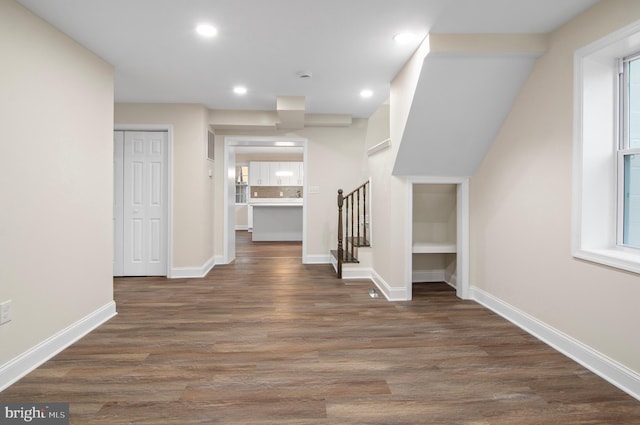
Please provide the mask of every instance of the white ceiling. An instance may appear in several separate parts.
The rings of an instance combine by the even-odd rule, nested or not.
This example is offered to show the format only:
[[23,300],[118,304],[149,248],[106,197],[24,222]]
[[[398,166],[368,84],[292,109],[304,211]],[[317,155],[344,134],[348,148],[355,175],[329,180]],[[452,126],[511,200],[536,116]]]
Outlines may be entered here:
[[[215,109],[276,110],[276,96],[305,96],[307,113],[349,114],[355,117],[368,117],[389,96],[389,83],[414,51],[418,43],[402,47],[393,44],[392,36],[400,31],[410,30],[424,36],[428,33],[542,33],[550,31],[598,1],[596,0],[160,0],[17,0],[22,4],[115,66],[115,99],[119,102],[166,102],[199,103]],[[218,35],[212,39],[200,39],[193,29],[200,22],[210,22],[218,28]],[[239,84],[245,85],[250,92],[241,97],[234,95],[231,88]],[[361,99],[359,93],[364,87],[374,91],[373,98]],[[298,79],[298,71],[312,72],[312,79]]]

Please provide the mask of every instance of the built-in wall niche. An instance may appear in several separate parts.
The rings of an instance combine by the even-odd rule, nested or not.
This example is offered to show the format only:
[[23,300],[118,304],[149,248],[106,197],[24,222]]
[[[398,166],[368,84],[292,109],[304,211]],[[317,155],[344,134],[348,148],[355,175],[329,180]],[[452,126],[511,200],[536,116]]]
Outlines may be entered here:
[[454,286],[456,285],[457,253],[457,184],[428,184],[413,184],[412,239],[412,274],[413,282],[433,282],[444,281]]
[[419,254],[413,254],[413,262],[412,283],[431,282],[446,282],[452,286],[456,287],[457,254],[430,253],[428,254],[423,253]]

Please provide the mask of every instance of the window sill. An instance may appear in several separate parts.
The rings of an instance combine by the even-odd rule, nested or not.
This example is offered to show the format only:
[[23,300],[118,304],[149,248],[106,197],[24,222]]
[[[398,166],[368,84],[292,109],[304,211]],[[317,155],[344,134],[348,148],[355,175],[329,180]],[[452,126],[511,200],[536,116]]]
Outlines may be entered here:
[[581,249],[574,252],[574,257],[580,259],[589,261],[624,270],[640,274],[640,253],[625,251],[614,249]]

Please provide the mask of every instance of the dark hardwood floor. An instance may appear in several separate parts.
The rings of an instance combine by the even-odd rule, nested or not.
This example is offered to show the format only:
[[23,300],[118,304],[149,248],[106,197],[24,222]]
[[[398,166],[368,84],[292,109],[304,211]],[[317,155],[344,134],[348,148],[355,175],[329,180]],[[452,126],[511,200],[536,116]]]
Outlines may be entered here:
[[302,259],[302,242],[270,242],[266,241],[254,242],[251,241],[251,233],[244,231],[236,231],[236,258],[243,258],[249,257],[256,258],[285,257]]
[[116,317],[0,394],[1,402],[70,402],[71,424],[463,424],[467,425],[572,424],[640,424],[639,402],[476,303],[457,299],[453,290],[445,284],[416,284],[414,301],[393,303],[367,295],[372,283],[360,280],[337,280],[330,265],[301,265],[300,243],[252,243],[240,233],[235,264],[215,267],[204,279],[124,278],[115,280]]

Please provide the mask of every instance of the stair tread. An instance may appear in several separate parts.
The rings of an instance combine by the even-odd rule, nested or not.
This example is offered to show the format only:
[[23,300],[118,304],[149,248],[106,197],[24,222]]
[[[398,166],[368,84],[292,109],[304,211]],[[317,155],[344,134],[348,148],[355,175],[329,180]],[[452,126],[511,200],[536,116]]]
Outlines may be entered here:
[[[359,260],[348,252],[345,253],[346,258],[343,259],[342,263],[359,263]],[[331,250],[330,252],[333,257],[337,259],[338,257],[337,250]]]
[[366,239],[363,237],[348,237],[346,238],[348,242],[349,243],[354,245],[352,246],[359,247],[368,247],[370,246],[370,242]]

